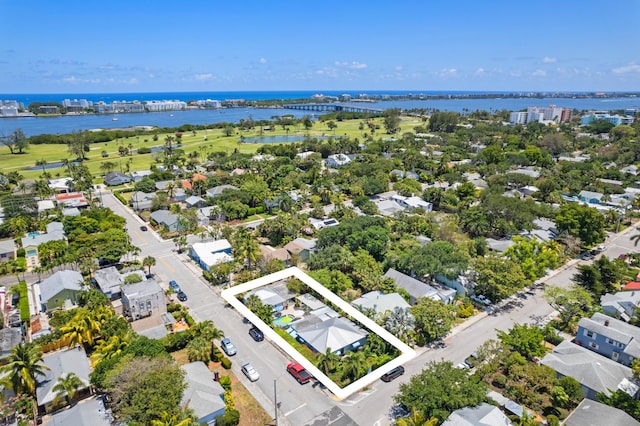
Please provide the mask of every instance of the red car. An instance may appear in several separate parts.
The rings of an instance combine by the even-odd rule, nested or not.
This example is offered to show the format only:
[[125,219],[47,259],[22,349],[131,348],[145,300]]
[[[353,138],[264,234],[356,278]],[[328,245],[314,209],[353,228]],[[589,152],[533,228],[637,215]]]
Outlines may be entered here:
[[287,365],[287,371],[301,384],[305,384],[311,380],[311,375],[298,363],[291,363]]

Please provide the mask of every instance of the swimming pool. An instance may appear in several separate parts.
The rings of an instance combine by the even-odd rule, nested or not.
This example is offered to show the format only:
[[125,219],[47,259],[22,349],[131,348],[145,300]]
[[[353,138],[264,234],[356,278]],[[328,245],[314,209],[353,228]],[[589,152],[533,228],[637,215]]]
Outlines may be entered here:
[[292,314],[287,314],[274,319],[273,324],[278,327],[284,328],[296,318]]

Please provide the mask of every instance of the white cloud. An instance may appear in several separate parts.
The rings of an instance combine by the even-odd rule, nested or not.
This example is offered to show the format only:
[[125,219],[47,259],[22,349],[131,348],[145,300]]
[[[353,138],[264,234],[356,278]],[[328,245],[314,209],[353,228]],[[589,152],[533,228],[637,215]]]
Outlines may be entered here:
[[259,60],[260,65],[261,64],[265,64],[267,63],[267,59],[263,57],[262,56]]
[[455,68],[444,68],[437,74],[441,77],[447,78],[449,77],[453,77],[457,76],[457,69]]
[[532,76],[537,77],[545,77],[547,76],[547,72],[543,70],[537,69],[531,73]]
[[557,62],[557,58],[553,57],[544,57],[543,59],[543,63],[548,64],[552,63],[556,63]]
[[486,72],[484,68],[480,67],[474,73],[475,76],[481,76],[486,75]]
[[213,74],[209,73],[201,73],[203,74],[198,74],[194,75],[195,80],[201,81],[205,81],[210,80],[214,78]]
[[404,66],[399,65],[395,67],[395,71],[399,73],[400,72],[402,72],[404,68],[402,67]]
[[620,74],[618,75],[627,74],[640,74],[640,65],[632,62],[628,65],[612,69],[613,74]]
[[335,65],[339,67],[341,67],[351,69],[363,69],[367,68],[367,64],[358,62],[359,61],[346,62],[342,62],[336,61]]

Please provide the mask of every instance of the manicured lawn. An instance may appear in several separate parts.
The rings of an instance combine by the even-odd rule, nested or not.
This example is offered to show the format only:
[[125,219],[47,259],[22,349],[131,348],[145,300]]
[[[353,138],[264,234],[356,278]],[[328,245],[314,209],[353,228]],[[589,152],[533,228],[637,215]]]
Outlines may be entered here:
[[[134,150],[144,147],[151,148],[163,145],[167,136],[175,137],[175,133],[158,133],[158,141],[153,141],[153,135],[134,135],[104,143],[93,144],[85,162],[96,179],[96,183],[100,182],[104,172],[100,167],[103,162],[113,162],[116,166],[115,171],[138,170],[146,170],[152,164],[161,162],[162,153],[136,154],[120,156],[117,149],[121,146]],[[236,150],[242,153],[255,153],[262,144],[239,143],[240,136],[247,138],[261,136],[260,130],[256,128],[251,131],[241,131],[237,129],[234,135],[226,136],[222,129],[211,129],[192,132],[183,132],[181,149],[187,154],[197,152],[200,160],[204,160],[209,152],[232,152]],[[27,179],[36,179],[42,174],[42,169],[28,171],[23,169],[34,167],[37,161],[45,161],[50,164],[67,159],[72,160],[66,145],[54,144],[29,145],[25,154],[11,154],[8,148],[0,145],[0,168],[3,172],[18,171]],[[362,120],[348,120],[335,123],[337,128],[330,131],[326,123],[316,122],[308,132],[302,127],[293,126],[289,129],[288,136],[335,137],[346,136],[353,139],[363,139],[363,132],[358,128]],[[401,125],[401,130],[396,137],[422,123],[419,119],[405,117]],[[374,139],[389,137],[385,134],[382,118],[377,118],[372,120],[380,127],[374,135]],[[273,131],[262,131],[262,136],[283,136],[288,133],[280,127],[275,126]],[[54,178],[68,176],[67,171],[62,168],[46,169]],[[105,158],[101,155],[104,150],[109,157]]]

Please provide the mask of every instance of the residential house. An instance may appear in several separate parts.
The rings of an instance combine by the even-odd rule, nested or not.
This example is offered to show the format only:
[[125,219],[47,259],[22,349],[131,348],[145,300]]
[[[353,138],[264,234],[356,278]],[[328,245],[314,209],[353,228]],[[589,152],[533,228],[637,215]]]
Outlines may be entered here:
[[304,327],[298,326],[295,329],[298,335],[310,348],[316,352],[325,354],[328,348],[334,353],[342,355],[365,345],[368,333],[346,318],[337,316],[324,320],[320,320]]
[[442,424],[442,426],[512,426],[513,424],[507,416],[497,407],[486,403],[483,403],[474,407],[466,407],[453,411],[449,416]]
[[151,213],[150,218],[153,222],[155,222],[158,226],[163,228],[170,232],[175,232],[184,229],[183,225],[180,224],[178,215],[171,212],[167,210],[158,210]]
[[202,198],[198,196],[191,196],[185,199],[185,204],[186,204],[188,208],[202,208],[206,206],[206,201]]
[[0,329],[0,359],[4,358],[11,355],[12,349],[18,345],[23,342],[22,329],[21,327],[8,327]]
[[137,191],[132,194],[131,201],[132,208],[137,211],[150,210],[154,200],[156,196],[155,193],[146,193],[139,191]]
[[390,175],[394,176],[398,179],[408,179],[419,180],[419,175],[416,173],[412,171],[406,171],[395,169],[390,172]]
[[282,261],[287,267],[291,258],[291,254],[284,248],[275,248],[271,246],[262,244],[259,246],[261,253],[262,257],[265,261],[278,260]]
[[172,190],[172,193],[170,199],[175,202],[178,202],[185,201],[187,197],[187,193],[186,193],[185,189],[181,188],[182,187],[177,187]]
[[141,318],[152,316],[159,316],[167,312],[166,307],[166,302],[164,292],[160,285],[152,278],[142,282],[122,286],[122,300],[123,314],[134,321]]
[[392,268],[390,268],[384,275],[383,277],[393,279],[397,287],[405,290],[409,293],[411,305],[415,305],[420,298],[424,297],[444,302],[445,303],[451,303],[455,297],[456,291],[453,289],[445,288],[437,289],[431,285],[425,283],[400,272]]
[[552,368],[559,377],[567,376],[572,377],[580,383],[585,397],[592,400],[597,400],[597,394],[601,392],[607,395],[619,389],[624,391],[635,397],[638,392],[638,385],[633,383],[633,372],[630,368],[602,356],[583,347],[565,340],[557,346],[541,360],[540,364]]
[[136,171],[130,172],[130,177],[132,182],[136,183],[141,181],[142,179],[146,177],[150,177],[153,172],[150,170],[145,170],[141,171]]
[[199,361],[185,364],[180,367],[185,373],[185,378],[186,386],[179,406],[192,410],[197,419],[198,424],[214,425],[216,417],[225,414],[224,388],[215,380],[213,372],[211,372],[205,363]]
[[284,248],[292,255],[298,255],[300,259],[305,262],[309,259],[310,255],[315,253],[316,249],[317,239],[307,239],[299,237],[285,245]]
[[206,190],[206,196],[208,197],[215,198],[219,196],[224,192],[222,191],[229,190],[237,191],[240,189],[232,185],[226,184],[223,185],[219,185],[215,187]]
[[54,210],[56,206],[55,205],[54,201],[50,199],[43,199],[45,200],[41,200],[37,201],[38,211],[39,215],[43,215],[49,211]]
[[409,211],[420,209],[424,210],[426,212],[432,211],[433,207],[432,203],[426,201],[419,197],[415,196],[406,197],[399,195],[393,195],[392,199],[401,206]]
[[190,179],[188,179],[181,181],[181,184],[184,189],[192,190],[193,188],[193,183],[199,181],[205,181],[208,179],[205,175],[197,173],[194,173]]
[[605,425],[628,426],[640,426],[640,423],[624,411],[591,399],[583,399],[576,409],[566,418],[563,424],[565,426],[598,426]]
[[75,348],[62,351],[57,351],[43,356],[43,365],[48,368],[43,376],[37,376],[36,396],[39,414],[49,413],[60,404],[53,389],[57,383],[59,378],[70,373],[75,373],[79,378],[82,385],[78,390],[76,399],[81,399],[85,398],[91,394],[91,389],[89,376],[90,372],[90,362],[82,346]]
[[486,238],[487,247],[491,250],[496,252],[501,253],[505,252],[511,246],[515,245],[515,242],[510,239],[502,239],[498,240],[493,238]]
[[332,227],[337,226],[339,225],[339,221],[333,218],[322,219],[318,219],[310,217],[309,222],[316,230],[320,230],[327,227]]
[[634,315],[637,308],[640,307],[640,291],[621,291],[614,294],[608,293],[602,296],[600,300],[602,309],[605,314],[621,319],[627,323]]
[[105,175],[104,180],[104,184],[111,186],[122,185],[122,184],[131,182],[131,178],[130,176],[120,172],[110,172]]
[[326,165],[329,167],[339,167],[347,165],[352,161],[350,157],[348,155],[344,154],[335,154],[333,155],[329,155],[326,160]]
[[175,186],[175,182],[172,180],[167,180],[163,181],[157,181],[155,184],[156,190],[161,191],[168,191],[171,186]]
[[69,208],[64,208],[60,211],[64,217],[71,217],[80,216],[81,214],[80,210],[76,207],[67,207]]
[[202,243],[194,243],[189,249],[189,255],[203,270],[208,271],[214,266],[220,263],[230,262],[233,260],[232,253],[232,247],[228,240],[223,239]]
[[294,157],[301,159],[301,160],[305,160],[307,159],[311,156],[317,153],[313,151],[305,151],[300,153],[299,153]]
[[68,300],[75,305],[79,299],[79,295],[83,288],[84,281],[81,273],[77,271],[67,270],[63,270],[55,273],[38,284],[40,296],[40,300],[41,308],[43,312],[63,307]]
[[0,240],[0,262],[6,262],[15,259],[16,251],[16,247],[14,239],[7,239],[5,240]]
[[108,296],[112,301],[121,297],[121,287],[123,283],[123,277],[115,266],[111,266],[106,268],[96,270],[93,274],[92,284],[93,283],[98,286],[101,292]]
[[634,359],[640,358],[640,328],[601,313],[594,313],[591,318],[582,318],[578,323],[578,330],[576,334],[575,343],[613,360],[630,367]]
[[385,314],[393,311],[397,308],[408,309],[410,306],[401,295],[395,292],[386,294],[380,291],[376,290],[364,294],[359,298],[352,301],[350,305],[363,309],[372,310],[379,314]]
[[79,192],[74,192],[72,193],[64,193],[56,195],[56,201],[59,206],[70,207],[82,208],[90,206],[88,202],[83,194]]
[[532,167],[521,167],[519,168],[514,170],[510,170],[506,173],[514,173],[521,174],[532,177],[532,178],[536,179],[540,177],[540,172],[536,170]]
[[640,172],[639,168],[635,165],[631,165],[621,169],[620,171],[625,174],[630,174],[636,176]]
[[66,193],[71,191],[72,178],[68,177],[58,178],[50,179],[48,184],[49,188],[53,190],[57,194],[62,193]]
[[597,192],[582,190],[578,195],[579,200],[590,204],[603,204],[603,200],[604,194]]
[[94,397],[83,401],[68,408],[52,414],[51,419],[46,424],[46,426],[84,426],[88,425],[95,426],[111,426],[113,423],[113,417],[111,413],[105,409],[103,398],[99,397]]
[[283,311],[286,307],[286,299],[281,295],[277,292],[269,288],[264,287],[250,292],[243,298],[245,303],[249,296],[255,295],[259,298],[263,305],[268,305],[272,306],[274,312],[278,312]]

